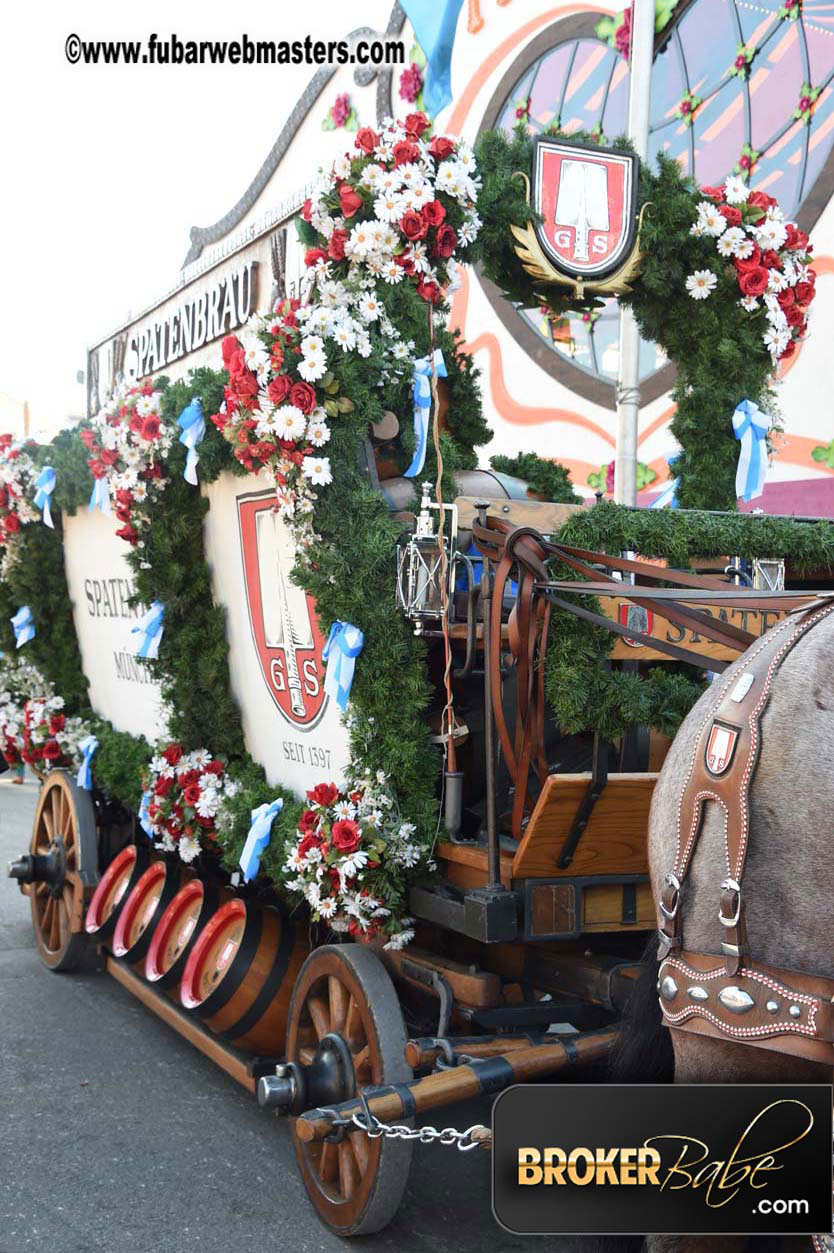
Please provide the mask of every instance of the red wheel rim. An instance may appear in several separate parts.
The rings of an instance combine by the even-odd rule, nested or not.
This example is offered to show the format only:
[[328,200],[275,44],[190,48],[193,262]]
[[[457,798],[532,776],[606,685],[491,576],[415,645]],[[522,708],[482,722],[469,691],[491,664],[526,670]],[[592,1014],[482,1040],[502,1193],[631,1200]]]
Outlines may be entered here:
[[142,875],[127,898],[121,910],[114,935],[112,948],[115,956],[125,956],[138,942],[150,924],[164,887],[167,873],[165,863],[157,860]]
[[136,864],[137,850],[135,846],[131,845],[121,851],[108,867],[98,885],[89,906],[85,921],[85,931],[93,935],[105,925],[121,902]]
[[187,1008],[196,1010],[220,984],[230,968],[242,940],[247,916],[245,903],[239,899],[234,899],[219,908],[202,930],[188,958],[180,989],[180,1002]]
[[204,901],[204,885],[196,878],[180,890],[166,909],[155,931],[145,964],[145,977],[150,981],[155,981],[163,977],[181,956],[191,937]]

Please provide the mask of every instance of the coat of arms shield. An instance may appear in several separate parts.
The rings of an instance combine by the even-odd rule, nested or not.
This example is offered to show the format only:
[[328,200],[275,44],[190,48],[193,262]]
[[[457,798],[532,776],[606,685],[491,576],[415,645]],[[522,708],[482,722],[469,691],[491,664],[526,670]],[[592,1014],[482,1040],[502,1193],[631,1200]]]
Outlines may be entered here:
[[535,226],[537,237],[547,257],[557,270],[574,280],[602,278],[616,271],[633,247],[636,229],[637,157],[633,154],[539,136],[535,141],[532,174],[532,198],[534,207],[543,220]]
[[317,723],[327,702],[324,687],[325,664],[322,660],[322,651],[326,641],[318,623],[314,600],[290,580],[290,575],[295,559],[294,544],[289,530],[275,508],[275,497],[260,495],[238,497],[238,511],[245,584],[251,629],[262,673],[271,696],[288,722],[306,730]]

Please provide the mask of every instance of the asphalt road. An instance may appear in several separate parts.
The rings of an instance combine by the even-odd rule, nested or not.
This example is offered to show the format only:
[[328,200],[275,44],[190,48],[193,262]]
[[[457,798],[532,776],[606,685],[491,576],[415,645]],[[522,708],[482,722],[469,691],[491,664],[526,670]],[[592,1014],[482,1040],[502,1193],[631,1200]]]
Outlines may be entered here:
[[[334,1237],[315,1217],[297,1172],[288,1128],[259,1110],[254,1100],[104,973],[93,968],[77,974],[52,974],[41,964],[32,941],[28,900],[3,876],[0,889],[0,1253],[191,1253],[271,1253],[285,1250],[371,1253],[430,1249],[435,1253],[488,1248],[494,1253],[547,1248],[578,1252],[580,1241],[510,1237],[491,1217],[488,1151],[465,1154],[440,1146],[416,1146],[408,1191],[397,1218],[384,1233],[352,1243]],[[17,788],[0,775],[0,868],[28,846],[38,788],[34,781]],[[489,1118],[488,1106],[474,1103],[442,1112],[440,1125],[464,1127]]]

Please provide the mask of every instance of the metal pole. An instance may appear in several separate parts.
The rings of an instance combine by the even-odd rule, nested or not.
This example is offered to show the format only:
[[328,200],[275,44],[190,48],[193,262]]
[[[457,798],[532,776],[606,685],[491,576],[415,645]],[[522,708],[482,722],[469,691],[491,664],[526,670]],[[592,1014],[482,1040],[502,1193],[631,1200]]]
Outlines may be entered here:
[[[617,389],[617,437],[615,471],[615,501],[627,505],[636,505],[637,447],[637,433],[640,403],[639,370],[639,333],[632,311],[624,307],[621,311],[619,346],[619,369]],[[648,150],[651,74],[653,56],[655,7],[654,0],[634,0],[632,14],[631,51],[631,68],[628,133],[641,160],[646,160]]]

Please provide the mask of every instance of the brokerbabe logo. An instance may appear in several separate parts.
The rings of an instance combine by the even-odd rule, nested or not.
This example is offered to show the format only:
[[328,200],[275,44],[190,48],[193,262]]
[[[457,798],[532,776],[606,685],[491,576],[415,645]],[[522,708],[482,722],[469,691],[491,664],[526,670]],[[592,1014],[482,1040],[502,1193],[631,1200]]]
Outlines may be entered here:
[[512,1088],[497,1100],[493,1115],[493,1202],[496,1218],[512,1232],[567,1234],[810,1234],[831,1231],[832,1171],[832,1090],[830,1086],[722,1085],[553,1086]]

